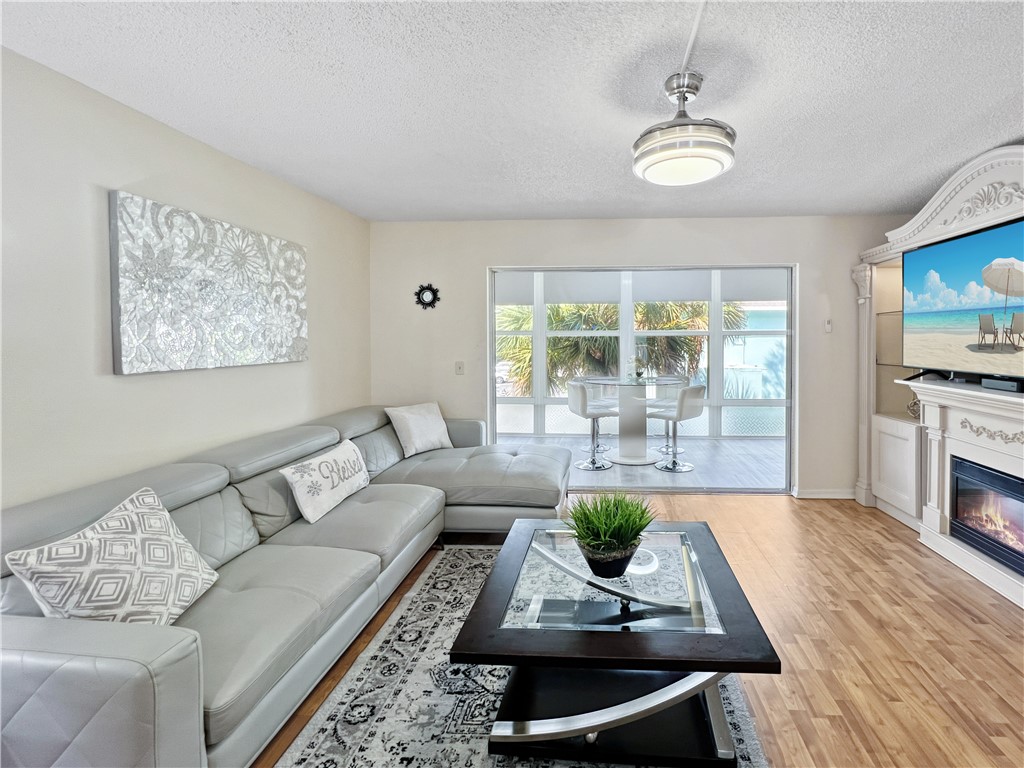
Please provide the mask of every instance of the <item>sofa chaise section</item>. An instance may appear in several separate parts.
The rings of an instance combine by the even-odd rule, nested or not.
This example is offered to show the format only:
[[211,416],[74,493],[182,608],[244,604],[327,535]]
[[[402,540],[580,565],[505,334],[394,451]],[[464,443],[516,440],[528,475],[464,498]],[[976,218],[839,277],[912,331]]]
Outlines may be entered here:
[[365,406],[318,419],[312,423],[337,430],[341,439],[350,439],[359,447],[371,478],[371,486],[414,484],[438,488],[445,493],[445,531],[506,532],[517,518],[555,518],[565,498],[572,452],[565,447],[538,445],[484,445],[484,425],[481,421],[465,419],[444,419],[454,448],[433,449],[404,459],[403,448],[383,406]]

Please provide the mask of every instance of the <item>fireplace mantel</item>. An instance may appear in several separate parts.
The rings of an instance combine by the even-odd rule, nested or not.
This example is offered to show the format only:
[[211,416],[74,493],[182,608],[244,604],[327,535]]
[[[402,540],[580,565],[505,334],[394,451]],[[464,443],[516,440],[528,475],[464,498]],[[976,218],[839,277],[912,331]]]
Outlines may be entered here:
[[1024,578],[949,535],[950,522],[951,457],[957,456],[1013,476],[1024,478],[1024,394],[1000,392],[981,388],[977,385],[942,381],[917,380],[904,383],[912,389],[921,403],[921,423],[926,427],[927,437],[923,460],[924,501],[921,512],[920,536],[922,543],[942,555],[1018,605],[1024,608]]

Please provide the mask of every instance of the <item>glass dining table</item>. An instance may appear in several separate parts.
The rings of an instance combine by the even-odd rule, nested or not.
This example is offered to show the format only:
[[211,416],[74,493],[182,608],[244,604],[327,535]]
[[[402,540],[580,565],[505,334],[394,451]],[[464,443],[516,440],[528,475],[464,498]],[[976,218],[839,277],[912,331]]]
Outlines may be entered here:
[[[654,402],[674,398],[678,395],[679,389],[688,385],[688,381],[682,377],[663,376],[651,377],[594,377],[586,377],[584,381],[589,387],[599,388],[612,399],[619,414],[618,448],[603,455],[611,462],[624,465],[651,465],[663,457],[655,451],[648,450],[647,433],[647,412]],[[666,409],[671,406],[665,404]]]

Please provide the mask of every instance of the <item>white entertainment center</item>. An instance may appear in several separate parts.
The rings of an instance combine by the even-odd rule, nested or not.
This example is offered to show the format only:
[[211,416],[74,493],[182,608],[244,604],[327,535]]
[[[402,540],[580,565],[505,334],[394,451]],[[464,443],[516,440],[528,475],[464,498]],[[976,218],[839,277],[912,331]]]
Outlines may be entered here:
[[[855,494],[860,505],[877,507],[919,532],[922,542],[1020,606],[1024,607],[1024,577],[950,536],[950,463],[953,456],[963,457],[1018,478],[1024,478],[1024,394],[982,389],[978,384],[954,383],[928,376],[911,382],[902,381],[917,371],[902,367],[903,252],[1024,217],[1024,145],[995,148],[967,164],[945,183],[917,215],[904,226],[887,233],[887,243],[864,252],[852,275],[857,286],[859,311],[858,386],[858,475]],[[906,407],[916,398],[920,403],[920,417],[911,416]]]

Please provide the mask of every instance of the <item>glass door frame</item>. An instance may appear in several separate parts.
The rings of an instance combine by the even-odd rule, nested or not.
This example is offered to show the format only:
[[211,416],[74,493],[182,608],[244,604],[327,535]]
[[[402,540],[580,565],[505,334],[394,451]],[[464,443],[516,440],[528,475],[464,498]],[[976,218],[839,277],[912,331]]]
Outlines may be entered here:
[[[532,406],[533,435],[546,436],[546,405],[565,405],[567,398],[548,396],[547,357],[547,339],[560,336],[617,336],[619,340],[619,371],[628,371],[636,351],[635,340],[637,336],[706,336],[707,386],[705,405],[708,411],[708,438],[761,440],[757,435],[722,436],[722,413],[724,407],[784,407],[785,413],[785,486],[780,492],[791,492],[793,487],[794,433],[796,426],[798,405],[794,378],[795,362],[797,358],[796,298],[797,264],[739,264],[734,265],[671,265],[616,267],[489,267],[487,284],[488,384],[487,436],[490,443],[497,441],[497,408],[499,401]],[[711,272],[711,294],[708,298],[708,331],[661,330],[636,332],[631,274],[644,271],[699,271]],[[620,274],[619,327],[618,331],[548,331],[543,276],[551,272],[615,272]],[[759,269],[788,269],[785,330],[744,329],[725,330],[722,316],[721,273],[727,270],[755,270]],[[785,398],[725,399],[724,346],[731,336],[767,337],[786,338]],[[497,398],[494,372],[497,362],[495,341],[498,335],[530,335],[532,339],[533,388],[530,398]],[[495,276],[501,272],[527,272],[533,274],[533,319],[531,331],[497,331],[495,315]]]

